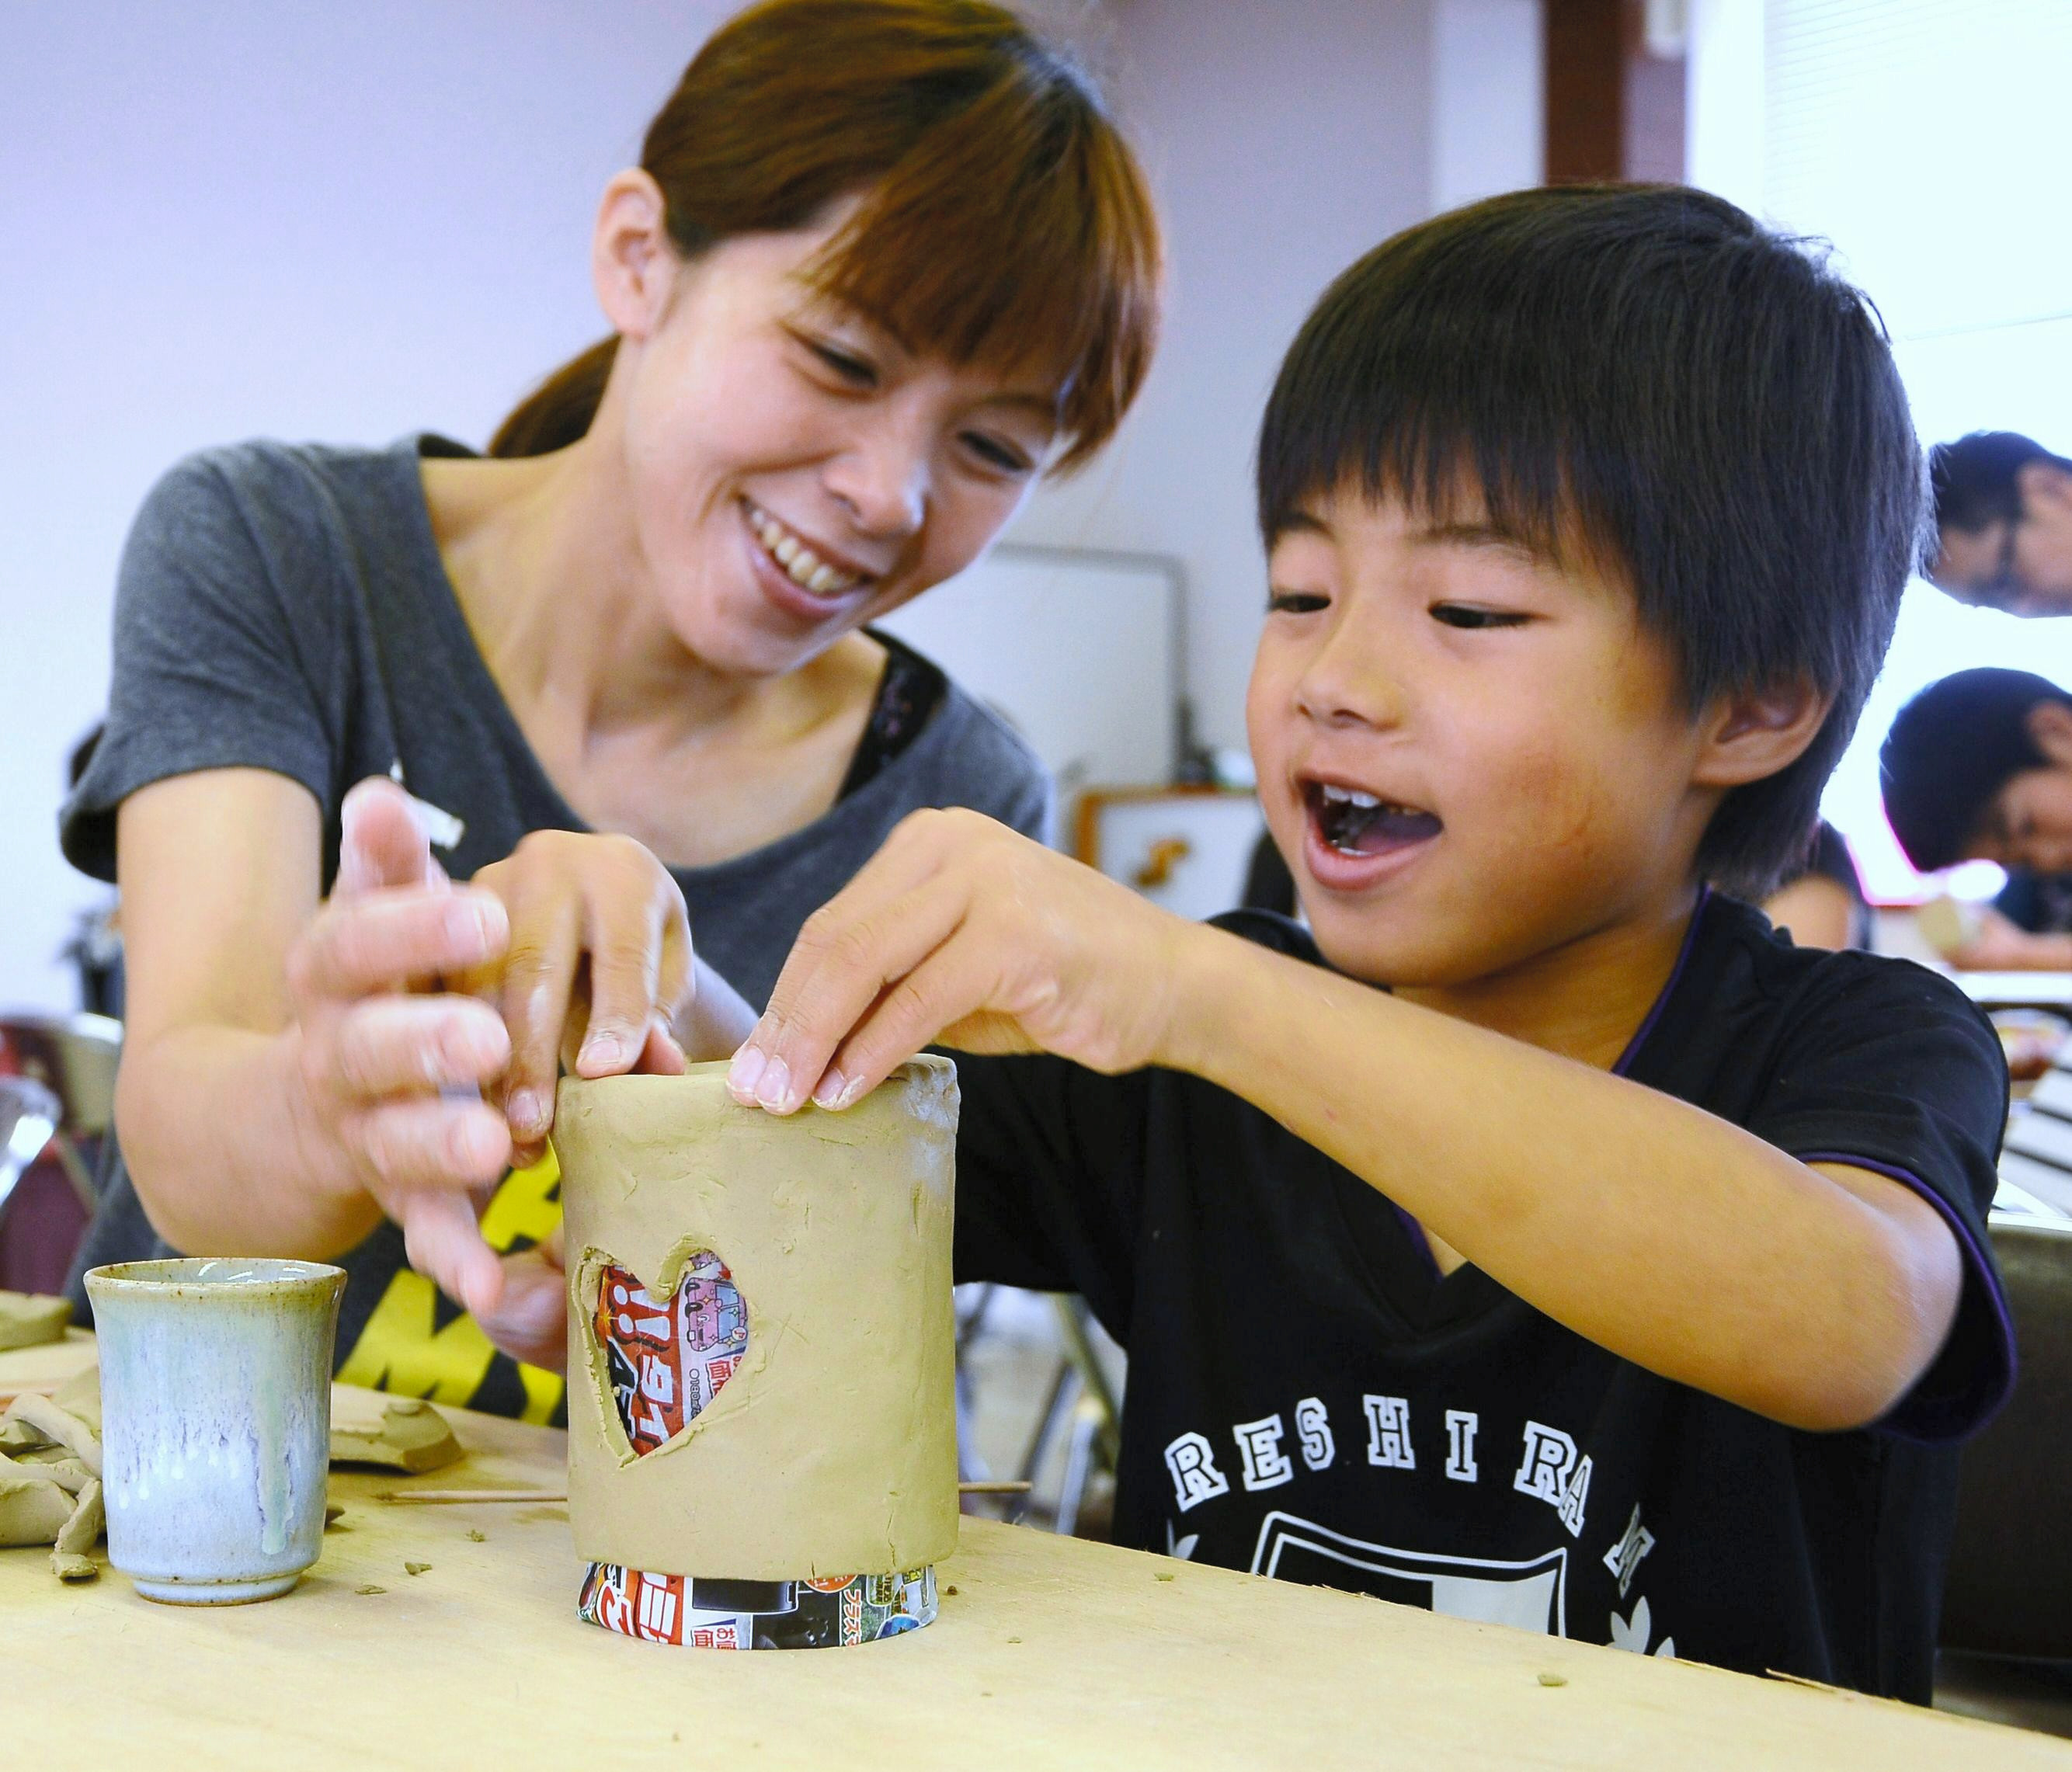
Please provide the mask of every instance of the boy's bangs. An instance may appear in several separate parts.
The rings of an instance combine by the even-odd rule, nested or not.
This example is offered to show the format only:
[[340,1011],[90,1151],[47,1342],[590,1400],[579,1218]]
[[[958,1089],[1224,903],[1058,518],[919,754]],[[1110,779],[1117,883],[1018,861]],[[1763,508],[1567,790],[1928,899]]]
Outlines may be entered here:
[[[1145,191],[1112,137],[1087,129],[1024,92],[992,95],[938,130],[877,184],[815,268],[819,286],[885,327],[909,349],[1044,379],[1056,389],[1063,451],[1056,466],[1067,470],[1092,456],[1114,431],[1141,383],[1155,346],[1160,269],[1157,226]],[[974,147],[983,141],[993,160],[984,180],[970,176]],[[1002,139],[1017,145],[1007,166],[997,162]]]

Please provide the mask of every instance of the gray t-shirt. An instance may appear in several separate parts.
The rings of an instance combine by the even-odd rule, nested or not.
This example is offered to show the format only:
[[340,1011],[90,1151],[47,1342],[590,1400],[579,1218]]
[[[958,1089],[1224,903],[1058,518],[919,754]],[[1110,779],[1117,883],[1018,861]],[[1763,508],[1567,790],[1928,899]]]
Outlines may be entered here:
[[[462,821],[462,835],[438,857],[456,879],[507,856],[530,830],[586,828],[543,771],[476,647],[439,556],[421,488],[420,454],[466,453],[438,438],[412,436],[384,451],[257,442],[204,452],[178,464],[148,495],[125,546],[117,586],[113,683],[106,731],[60,820],[64,853],[88,874],[114,878],[116,810],[126,796],[158,779],[207,769],[257,766],[307,787],[323,811],[326,887],[336,866],[339,802],[354,782],[397,767],[410,791]],[[1040,763],[1010,728],[952,685],[917,735],[814,823],[759,850],[709,867],[672,870],[686,898],[697,949],[754,1005],[764,1002],[802,922],[860,870],[903,816],[919,808],[964,805],[1041,838],[1049,823],[1050,781]],[[490,1352],[479,1330],[405,1267],[400,1234],[386,1226],[352,1255],[339,1341],[342,1376],[506,1412],[541,1416],[549,1381]],[[492,1241],[515,1249],[539,1239],[558,1216],[554,1180],[532,1170],[509,1179],[483,1221]],[[122,1176],[89,1234],[82,1260],[105,1261],[162,1253]]]

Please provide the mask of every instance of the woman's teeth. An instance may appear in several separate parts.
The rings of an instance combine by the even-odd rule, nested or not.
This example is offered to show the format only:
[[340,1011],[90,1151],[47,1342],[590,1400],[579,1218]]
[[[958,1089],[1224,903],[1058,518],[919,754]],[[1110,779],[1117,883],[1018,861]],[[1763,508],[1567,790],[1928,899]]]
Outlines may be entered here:
[[862,582],[860,575],[844,572],[827,564],[800,537],[758,507],[745,502],[744,506],[750,526],[779,567],[802,587],[818,595],[832,597],[843,594]]

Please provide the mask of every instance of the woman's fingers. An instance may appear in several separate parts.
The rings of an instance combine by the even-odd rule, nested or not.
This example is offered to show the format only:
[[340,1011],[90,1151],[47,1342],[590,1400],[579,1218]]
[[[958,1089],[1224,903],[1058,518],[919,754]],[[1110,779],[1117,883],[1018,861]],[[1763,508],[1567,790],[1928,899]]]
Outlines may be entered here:
[[373,1180],[377,1198],[383,1188],[426,1188],[454,1191],[496,1182],[508,1166],[512,1149],[509,1132],[502,1116],[477,1099],[425,1096],[391,1100],[343,1114],[338,1121],[339,1137]]
[[378,887],[424,886],[445,880],[444,873],[432,862],[428,838],[404,788],[388,779],[378,776],[365,779],[349,791],[341,805],[341,845],[335,892],[347,896]]
[[647,1045],[648,1030],[658,1013],[668,1018],[683,993],[689,967],[689,931],[680,893],[658,891],[651,879],[632,878],[598,883],[588,910],[589,1009],[587,1025],[574,1067],[581,1075],[592,1078],[624,1072],[637,1064]]
[[500,995],[512,1049],[504,1096],[505,1110],[513,1136],[528,1145],[544,1137],[551,1123],[564,1030],[569,1018],[580,959],[583,908],[578,898],[552,890],[520,890],[512,909],[512,932]]
[[853,1098],[845,1078],[826,1076],[832,1054],[881,997],[952,936],[964,915],[968,896],[958,879],[937,874],[904,897],[861,915],[851,914],[841,896],[808,921],[773,992],[769,1005],[730,1070],[727,1085],[736,1101],[780,1113],[793,1112],[808,1099]]
[[317,1072],[309,1079],[314,1088],[325,1088],[351,1102],[369,1105],[389,1096],[480,1086],[504,1071],[511,1046],[502,1019],[487,1005],[467,997],[442,995],[421,997],[381,996],[363,1000],[339,1016],[327,1030],[327,1043],[315,1038],[305,1040],[306,1064]]
[[415,886],[372,890],[359,896],[332,898],[318,914],[289,956],[290,985],[306,1007],[325,999],[354,998],[462,972],[491,962],[502,952],[510,931],[504,908],[492,895],[476,891]]
[[413,1268],[426,1275],[478,1320],[495,1314],[502,1301],[504,1281],[502,1261],[481,1236],[474,1204],[464,1191],[437,1189],[399,1189],[376,1194],[384,1210],[404,1231],[406,1255]]

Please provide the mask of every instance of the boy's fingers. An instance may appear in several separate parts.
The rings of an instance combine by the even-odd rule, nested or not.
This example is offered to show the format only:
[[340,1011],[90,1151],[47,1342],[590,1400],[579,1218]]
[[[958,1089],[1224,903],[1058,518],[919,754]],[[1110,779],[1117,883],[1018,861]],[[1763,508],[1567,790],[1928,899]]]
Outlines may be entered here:
[[341,806],[341,847],[335,891],[349,895],[379,887],[428,885],[445,876],[431,861],[429,841],[405,791],[393,781],[377,776],[363,780],[349,791]]
[[451,1298],[478,1318],[494,1313],[500,1300],[504,1285],[502,1263],[481,1236],[473,1203],[465,1194],[450,1190],[405,1190],[393,1196],[391,1214],[404,1231],[406,1256],[412,1268],[431,1278]]
[[960,883],[939,875],[872,918],[839,919],[833,904],[809,919],[773,991],[769,1006],[730,1067],[727,1086],[737,1101],[785,1114],[804,1104],[839,1045],[886,990],[948,941],[961,921],[968,899]]
[[480,1084],[504,1070],[511,1046],[502,1022],[492,1009],[471,998],[445,995],[429,997],[377,996],[358,1003],[338,1020],[326,1050],[311,1046],[327,1073],[310,1081],[336,1095],[370,1104],[391,1096],[437,1092],[443,1088]]
[[544,1137],[551,1125],[564,1033],[569,1022],[579,960],[582,909],[578,901],[550,893],[517,905],[500,994],[504,1018],[510,1035],[512,1052],[504,1104],[513,1136],[529,1146]]
[[503,1117],[479,1101],[428,1096],[389,1101],[347,1116],[340,1129],[346,1141],[384,1187],[458,1190],[495,1182],[508,1165],[512,1141]]
[[954,942],[940,948],[889,987],[841,1044],[820,1075],[809,1080],[812,1099],[823,1108],[845,1108],[883,1081],[894,1068],[935,1040],[943,1029],[968,1017],[983,1005],[989,994],[985,977]]
[[418,886],[372,890],[364,894],[329,902],[318,914],[290,957],[290,982],[304,999],[356,997],[482,965],[500,952],[510,931],[503,907],[490,894],[467,890],[441,890]]

